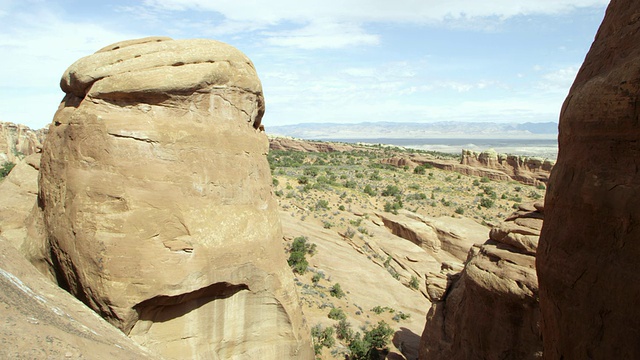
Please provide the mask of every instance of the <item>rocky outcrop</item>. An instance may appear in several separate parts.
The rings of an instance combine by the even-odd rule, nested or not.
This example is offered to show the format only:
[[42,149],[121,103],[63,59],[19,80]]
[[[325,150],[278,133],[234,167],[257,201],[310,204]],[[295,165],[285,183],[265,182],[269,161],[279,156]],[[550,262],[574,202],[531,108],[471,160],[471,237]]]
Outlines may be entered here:
[[491,149],[481,152],[477,152],[466,150],[462,150],[461,164],[476,167],[493,169],[501,171],[508,175],[513,180],[529,185],[538,185],[547,183],[552,168],[555,162],[551,160],[537,157],[526,157],[514,155],[500,154]]
[[353,146],[346,144],[327,142],[303,140],[284,137],[269,137],[269,145],[271,150],[293,151],[308,152],[342,152],[355,150]]
[[16,163],[22,158],[41,151],[46,133],[46,129],[33,130],[23,125],[6,122],[0,122],[0,165],[6,162]]
[[552,160],[535,157],[525,157],[514,155],[499,154],[492,150],[488,150],[480,153],[462,149],[461,161],[433,158],[426,156],[413,154],[382,159],[381,163],[400,167],[407,166],[414,168],[419,165],[427,165],[447,171],[452,171],[471,176],[486,177],[495,181],[517,181],[524,184],[537,186],[546,184],[551,170],[554,164]]
[[457,273],[455,268],[444,263],[440,272],[427,274],[427,292],[432,302],[432,306],[427,316],[427,321],[421,340],[420,359],[540,359],[542,355],[542,340],[539,326],[540,314],[538,303],[538,287],[535,269],[535,255],[542,218],[542,205],[536,207],[525,206],[490,231],[490,239],[480,246],[472,248],[462,271]]
[[7,240],[0,236],[0,319],[0,359],[93,359],[98,360],[121,359],[129,360],[148,359],[159,359],[158,355],[152,355],[101,318],[74,297],[44,278]]
[[486,228],[469,218],[453,218],[449,217],[431,218],[407,211],[402,210],[399,216],[385,212],[377,212],[376,214],[382,221],[385,227],[389,229],[391,233],[399,237],[410,241],[426,250],[442,262],[453,260],[463,262],[466,258],[468,251],[473,245],[482,243],[485,239]]
[[20,249],[27,235],[26,222],[36,202],[38,190],[38,185],[37,181],[40,162],[40,154],[33,154],[21,160],[17,159],[17,163],[6,178],[0,181],[0,218],[0,234],[9,241],[15,248]]
[[640,253],[640,211],[640,184],[638,177],[640,126],[638,120],[638,96],[640,86],[640,3],[628,0],[612,0],[593,44],[564,103],[560,119],[558,160],[552,172],[545,205],[546,214],[537,259],[545,359],[640,359],[640,343],[638,339],[640,316],[637,305],[640,298],[640,273],[637,266]]
[[275,200],[271,193],[271,176],[266,158],[268,139],[259,129],[264,107],[261,85],[250,59],[231,46],[211,40],[173,40],[166,38],[148,38],[114,44],[75,62],[64,74],[60,86],[67,93],[54,117],[42,154],[38,203],[43,214],[47,253],[59,284],[143,346],[167,358],[213,359],[248,358],[272,359],[313,357],[308,329],[304,323],[291,276],[280,245],[282,234]]

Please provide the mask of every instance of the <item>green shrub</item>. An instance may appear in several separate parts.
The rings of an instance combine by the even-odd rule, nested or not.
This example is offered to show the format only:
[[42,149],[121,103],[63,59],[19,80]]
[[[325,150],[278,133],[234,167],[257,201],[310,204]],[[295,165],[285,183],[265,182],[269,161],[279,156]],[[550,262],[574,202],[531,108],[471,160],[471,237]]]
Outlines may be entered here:
[[406,314],[400,311],[393,316],[392,320],[398,322],[401,320],[405,320],[409,318],[410,318],[411,315],[410,314]]
[[371,186],[367,184],[364,189],[363,192],[371,196],[375,196],[376,194],[376,193]]
[[304,236],[300,236],[295,238],[293,242],[289,251],[290,255],[288,261],[289,266],[292,267],[293,271],[300,274],[304,274],[307,270],[308,266],[308,262],[306,259],[305,255],[308,254],[312,256],[316,253],[316,244],[312,244],[307,242],[307,238]]
[[319,200],[318,200],[315,206],[315,209],[318,210],[325,210],[329,209],[329,204],[327,200],[321,199]]
[[345,296],[345,294],[341,288],[340,284],[338,283],[337,283],[333,285],[330,290],[330,294],[332,297],[341,298]]
[[461,207],[459,207],[455,209],[455,213],[462,215],[464,214],[464,209]]
[[348,227],[345,232],[344,236],[350,239],[352,239],[355,235],[355,231],[350,227]]
[[17,164],[9,162],[5,162],[0,168],[0,179],[1,179],[7,176],[15,166]]
[[320,280],[324,278],[324,273],[318,272],[312,276],[312,282],[315,284],[317,284]]
[[357,182],[353,180],[348,180],[344,182],[344,187],[349,188],[356,188],[357,186]]
[[336,308],[332,308],[329,313],[328,316],[330,319],[335,320],[342,320],[346,319],[346,315],[342,309]]
[[426,173],[426,169],[424,165],[420,165],[416,167],[415,167],[413,172],[415,173],[413,174],[417,174],[424,175]]
[[313,177],[316,177],[318,174],[318,169],[314,167],[309,167],[304,170],[303,174],[306,175]]
[[417,290],[418,288],[419,290],[419,282],[418,278],[414,275],[412,275],[409,283],[409,287]]
[[297,178],[297,182],[302,185],[304,185],[308,184],[308,180],[309,181],[307,177],[305,176],[300,176]]
[[352,338],[348,345],[349,355],[349,359],[358,360],[364,360],[379,359],[380,353],[388,350],[387,345],[391,338],[394,332],[385,321],[380,321],[376,326],[369,330],[364,330],[364,336],[357,332]]
[[401,191],[400,190],[397,186],[393,185],[387,185],[387,187],[382,191],[381,195],[384,196],[393,196],[400,195]]
[[353,332],[351,328],[351,324],[345,319],[340,319],[338,323],[335,325],[336,333],[336,337],[341,340],[343,340],[347,342],[351,341],[353,337]]
[[488,198],[482,198],[480,202],[480,206],[487,208],[490,208],[494,206],[494,201]]
[[335,340],[333,336],[334,332],[333,327],[328,327],[323,329],[319,323],[311,329],[311,333],[314,345],[314,351],[317,356],[322,352],[322,347],[330,348],[334,346]]

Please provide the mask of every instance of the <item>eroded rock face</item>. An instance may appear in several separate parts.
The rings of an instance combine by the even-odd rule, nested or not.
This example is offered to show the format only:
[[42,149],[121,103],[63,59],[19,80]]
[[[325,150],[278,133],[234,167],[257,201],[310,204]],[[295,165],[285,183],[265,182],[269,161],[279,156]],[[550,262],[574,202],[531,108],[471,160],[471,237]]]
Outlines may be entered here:
[[54,117],[42,156],[39,199],[54,269],[60,284],[139,343],[168,358],[219,359],[251,358],[272,359],[312,357],[309,332],[303,320],[290,274],[280,244],[282,234],[276,205],[270,190],[271,177],[266,159],[268,139],[259,129],[264,107],[261,85],[250,59],[229,45],[209,40],[173,40],[166,38],[148,38],[114,44],[77,61],[65,72],[60,85],[67,94]]
[[17,163],[22,157],[31,155],[40,152],[42,148],[42,144],[46,135],[46,130],[42,129],[38,130],[33,130],[24,125],[5,122],[0,122],[0,164],[6,162]]
[[0,328],[0,359],[91,359],[100,360],[121,359],[125,360],[159,359],[157,355],[151,354],[105,321],[72,296],[43,277],[18,251],[8,240],[0,236]]
[[627,0],[612,0],[593,44],[563,106],[560,122],[558,161],[552,172],[545,207],[545,220],[537,256],[537,266],[540,285],[540,303],[543,320],[544,353],[546,359],[640,359],[639,328],[640,273],[637,268],[640,255],[640,211],[640,184],[638,177],[640,126],[638,122],[638,94],[640,90],[640,2]]
[[25,223],[28,218],[35,203],[38,191],[38,185],[37,181],[40,162],[40,154],[36,153],[18,161],[7,177],[0,182],[0,219],[2,219],[0,226],[0,234],[5,238],[10,241],[15,248],[20,249],[26,237],[27,230]]
[[462,150],[461,164],[474,167],[494,169],[502,172],[506,174],[512,179],[521,183],[531,185],[547,184],[551,169],[552,169],[555,163],[553,160],[545,159],[538,157],[526,157],[514,155],[500,154],[491,149],[481,152],[477,152],[466,150]]
[[542,355],[542,342],[540,328],[540,312],[538,304],[538,287],[535,269],[535,256],[542,219],[542,206],[524,207],[490,231],[490,239],[480,246],[472,248],[461,272],[450,266],[443,266],[440,272],[427,274],[427,289],[432,305],[427,316],[427,322],[421,339],[420,359],[540,359]]
[[271,137],[269,140],[271,150],[295,151],[308,152],[341,152],[354,150],[353,145],[328,142],[304,140],[284,137]]

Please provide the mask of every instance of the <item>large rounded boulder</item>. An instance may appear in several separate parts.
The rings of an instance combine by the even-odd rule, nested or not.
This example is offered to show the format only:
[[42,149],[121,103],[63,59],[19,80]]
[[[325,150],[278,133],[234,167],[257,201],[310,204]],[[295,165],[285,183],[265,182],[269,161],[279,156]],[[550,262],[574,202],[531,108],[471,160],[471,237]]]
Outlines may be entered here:
[[282,235],[276,204],[271,192],[271,176],[266,157],[269,142],[259,126],[264,110],[263,92],[253,64],[243,53],[225,43],[209,40],[174,40],[167,38],[149,38],[116,43],[75,62],[64,74],[60,84],[66,95],[55,116],[41,157],[39,200],[51,261],[58,283],[136,341],[166,358],[255,359],[312,358],[313,351],[281,244]]

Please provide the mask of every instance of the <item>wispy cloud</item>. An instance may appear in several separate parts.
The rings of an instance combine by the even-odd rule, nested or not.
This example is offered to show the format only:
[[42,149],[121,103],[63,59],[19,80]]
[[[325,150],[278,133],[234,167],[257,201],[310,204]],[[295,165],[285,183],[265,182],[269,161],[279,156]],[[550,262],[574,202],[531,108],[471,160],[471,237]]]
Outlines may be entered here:
[[377,45],[379,42],[379,36],[366,33],[360,26],[352,24],[344,24],[329,22],[322,22],[314,21],[301,28],[286,31],[266,32],[261,33],[266,37],[266,43],[271,45],[282,46],[288,46],[303,49],[318,49],[323,48],[336,49],[361,45]]
[[[268,44],[280,46],[289,46],[303,49],[340,48],[352,46],[378,45],[380,35],[366,31],[364,25],[371,23],[412,23],[418,25],[424,25],[492,31],[499,29],[500,22],[519,15],[553,15],[565,13],[580,8],[606,5],[609,0],[498,0],[487,2],[472,0],[454,0],[450,1],[432,0],[419,1],[409,0],[390,1],[386,0],[312,0],[301,2],[294,0],[274,0],[270,1],[252,0],[243,1],[243,6],[239,6],[235,0],[145,0],[144,5],[151,9],[160,9],[166,11],[182,11],[193,10],[217,13],[225,19],[217,24],[211,24],[210,32],[221,34],[250,31],[262,30]],[[274,31],[273,27],[283,23],[295,24],[295,28],[287,31]]]
[[541,76],[541,80],[537,84],[537,89],[548,92],[553,92],[566,94],[574,81],[579,69],[579,65],[574,65],[552,71],[545,73]]

